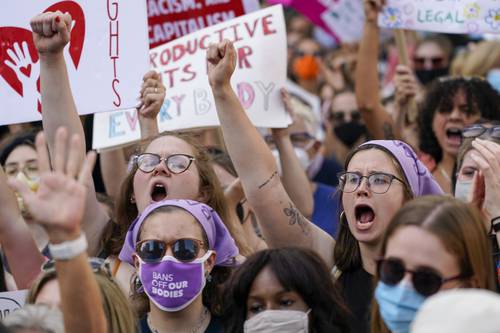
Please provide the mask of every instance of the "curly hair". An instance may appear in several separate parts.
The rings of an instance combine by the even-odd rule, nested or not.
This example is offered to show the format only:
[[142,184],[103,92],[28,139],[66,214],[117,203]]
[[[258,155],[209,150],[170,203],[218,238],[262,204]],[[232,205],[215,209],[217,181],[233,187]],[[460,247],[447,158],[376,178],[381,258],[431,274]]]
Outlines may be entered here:
[[453,99],[458,92],[463,92],[467,102],[467,114],[471,114],[479,110],[482,118],[490,120],[500,120],[500,94],[486,81],[476,77],[471,78],[457,77],[458,78],[436,80],[429,86],[424,103],[422,104],[418,119],[419,127],[419,150],[432,156],[437,164],[441,161],[443,154],[442,148],[439,144],[432,127],[433,120],[436,112],[449,113],[453,108]]

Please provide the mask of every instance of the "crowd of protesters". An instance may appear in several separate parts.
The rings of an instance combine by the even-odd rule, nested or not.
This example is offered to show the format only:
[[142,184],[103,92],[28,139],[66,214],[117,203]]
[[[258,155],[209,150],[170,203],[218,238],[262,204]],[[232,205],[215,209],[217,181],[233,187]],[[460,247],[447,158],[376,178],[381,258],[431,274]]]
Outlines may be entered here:
[[238,55],[230,40],[210,45],[206,53],[208,77],[221,127],[194,131],[158,133],[157,118],[167,93],[160,74],[150,71],[144,75],[137,110],[142,142],[97,153],[89,150],[91,116],[81,119],[74,101],[63,54],[71,35],[71,17],[68,13],[48,12],[36,16],[30,22],[40,64],[41,123],[3,126],[0,150],[0,234],[1,254],[0,291],[28,290],[25,307],[4,318],[0,332],[136,332],[140,333],[191,332],[347,332],[358,333],[447,332],[498,332],[500,328],[500,169],[500,41],[467,36],[406,32],[409,64],[399,64],[395,39],[382,34],[376,20],[384,4],[382,0],[364,0],[365,18],[362,37],[358,43],[338,45],[299,13],[287,8],[288,78],[321,101],[320,111],[298,96],[281,89],[282,102],[293,122],[288,128],[258,129],[251,123],[230,83]]

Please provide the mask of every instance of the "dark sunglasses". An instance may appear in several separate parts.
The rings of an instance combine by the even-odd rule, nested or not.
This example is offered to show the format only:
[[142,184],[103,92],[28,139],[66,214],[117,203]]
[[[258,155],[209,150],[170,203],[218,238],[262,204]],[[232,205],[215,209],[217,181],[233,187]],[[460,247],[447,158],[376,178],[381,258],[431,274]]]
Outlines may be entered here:
[[500,139],[500,126],[486,127],[480,124],[474,124],[463,129],[462,133],[462,137],[465,138],[475,138],[480,136],[487,132],[492,138]]
[[420,67],[424,66],[424,65],[426,61],[430,61],[433,67],[440,67],[444,61],[444,58],[442,57],[414,57],[414,60],[415,66]]
[[387,259],[381,259],[377,260],[377,273],[380,280],[384,283],[391,286],[397,285],[404,277],[406,272],[412,273],[412,283],[415,290],[420,294],[426,297],[434,294],[439,291],[443,284],[447,282],[468,277],[467,275],[463,274],[448,278],[443,278],[440,273],[433,269],[428,267],[420,267],[414,270],[407,270],[402,260],[394,258]]
[[167,168],[171,173],[175,174],[179,174],[187,170],[195,159],[194,157],[186,154],[173,154],[165,158],[164,158],[157,154],[149,153],[144,153],[133,157],[135,163],[137,163],[138,168],[142,171],[148,173],[153,171],[157,165],[164,161]]
[[[331,112],[328,117],[330,121],[340,122],[344,122],[346,117],[346,112],[342,111],[334,111],[336,112]],[[361,113],[357,110],[352,110],[349,112],[351,116],[351,121],[355,121],[357,122],[361,120]]]
[[144,262],[148,263],[159,262],[165,256],[168,249],[170,247],[174,258],[182,262],[191,262],[197,258],[202,248],[206,248],[206,244],[202,241],[195,239],[183,238],[169,243],[159,240],[144,240],[138,243],[136,247],[136,253]]

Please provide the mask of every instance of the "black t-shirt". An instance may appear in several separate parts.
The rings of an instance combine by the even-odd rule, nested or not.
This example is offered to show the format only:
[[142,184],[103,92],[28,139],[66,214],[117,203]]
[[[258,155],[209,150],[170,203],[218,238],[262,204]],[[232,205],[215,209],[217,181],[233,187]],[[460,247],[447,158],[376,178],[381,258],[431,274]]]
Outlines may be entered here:
[[348,324],[350,328],[351,332],[360,333],[370,333],[370,312],[373,295],[373,277],[361,267],[355,270],[346,272],[342,272],[338,280],[341,288],[345,303],[353,315],[348,317]]
[[[209,325],[205,331],[205,333],[223,333],[223,326],[220,317],[217,317],[212,315],[211,320]],[[148,324],[147,321],[147,317],[145,317],[140,320],[139,325],[139,332],[137,333],[153,333],[150,329]]]

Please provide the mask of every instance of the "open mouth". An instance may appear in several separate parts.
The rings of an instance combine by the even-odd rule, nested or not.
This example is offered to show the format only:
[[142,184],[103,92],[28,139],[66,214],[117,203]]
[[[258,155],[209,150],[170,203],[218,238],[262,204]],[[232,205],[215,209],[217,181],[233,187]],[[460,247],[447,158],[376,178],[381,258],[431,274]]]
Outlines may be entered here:
[[166,187],[162,184],[160,183],[156,183],[152,188],[151,193],[151,197],[152,201],[157,202],[164,200],[167,196],[167,191]]
[[448,143],[455,146],[460,146],[460,145],[462,141],[462,129],[460,128],[450,128],[446,130],[446,135]]
[[355,207],[355,216],[358,228],[363,230],[369,228],[373,222],[375,218],[375,213],[374,211],[370,206],[366,205],[359,205]]

